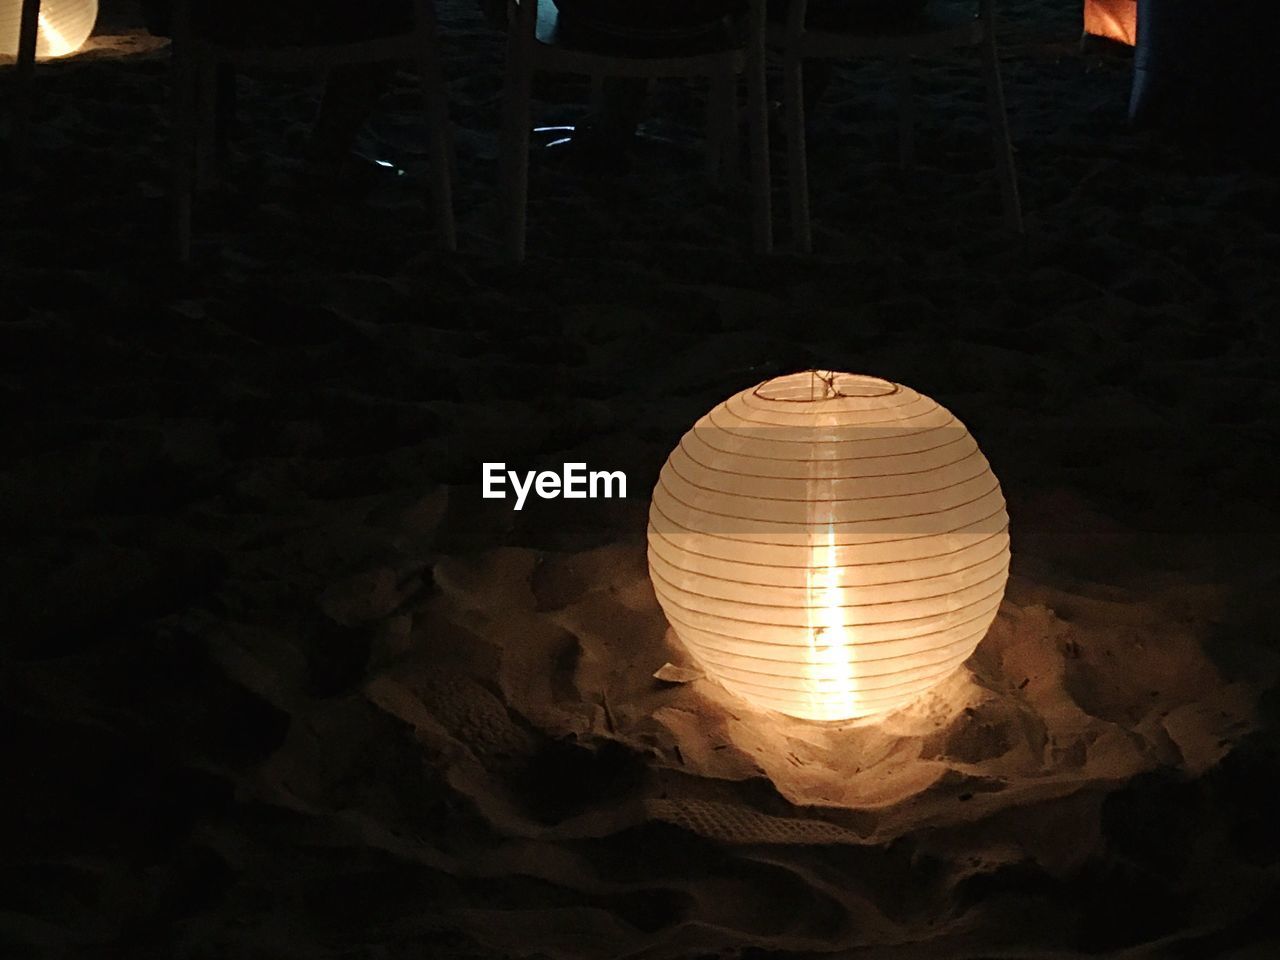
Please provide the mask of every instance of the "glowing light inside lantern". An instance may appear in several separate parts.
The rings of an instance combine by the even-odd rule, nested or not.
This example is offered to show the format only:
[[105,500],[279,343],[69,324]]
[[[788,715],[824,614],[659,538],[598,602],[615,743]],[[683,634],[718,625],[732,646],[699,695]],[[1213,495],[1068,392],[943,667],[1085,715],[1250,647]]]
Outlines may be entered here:
[[[69,55],[79,50],[92,33],[98,14],[98,0],[42,0],[38,20],[36,55],[42,58],[55,58]],[[0,0],[0,55],[17,56],[23,0]]]
[[814,372],[779,378],[734,396],[700,419],[667,459],[650,510],[649,561],[655,592],[677,636],[710,676],[755,705],[808,719],[841,720],[881,713],[904,705],[946,678],[970,656],[996,614],[1008,575],[1008,521],[998,483],[969,432],[944,407],[906,387],[870,377]]
[[[841,613],[841,596],[838,584],[838,564],[836,559],[834,526],[829,524],[825,546],[814,551],[814,560],[810,575],[811,581],[810,594],[819,601],[817,622],[811,625],[810,651],[811,673],[816,690],[825,693],[836,693],[843,701],[854,702],[856,691],[853,674],[853,650]],[[811,710],[821,710],[820,705],[811,697],[810,706]]]

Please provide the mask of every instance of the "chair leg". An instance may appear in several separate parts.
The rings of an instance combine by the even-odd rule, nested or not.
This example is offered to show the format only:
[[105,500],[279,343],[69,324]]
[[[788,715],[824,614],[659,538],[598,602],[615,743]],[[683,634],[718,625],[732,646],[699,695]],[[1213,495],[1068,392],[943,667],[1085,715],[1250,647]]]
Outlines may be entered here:
[[19,38],[11,113],[10,152],[14,171],[24,171],[29,161],[30,128],[33,110],[34,76],[40,9],[40,0],[23,0],[19,24]]
[[807,160],[806,125],[804,98],[803,60],[797,53],[788,53],[784,60],[784,113],[786,130],[790,215],[793,240],[797,252],[804,254],[811,253],[812,245]]
[[739,80],[736,70],[730,69],[727,79],[725,110],[726,138],[722,175],[726,183],[738,182],[740,174],[741,148],[741,110],[739,90]]
[[196,124],[193,56],[188,3],[175,4],[170,70],[171,146],[171,170],[170,195],[171,239],[175,261],[184,265],[191,261]]
[[734,98],[733,85],[736,75],[730,66],[727,70],[723,67],[710,77],[707,101],[707,148],[706,167],[708,178],[714,183],[723,182],[729,161],[728,154],[731,124],[736,125],[736,118],[732,103]]
[[590,96],[589,109],[592,116],[599,117],[605,109],[605,77],[601,74],[593,74],[590,79]]
[[765,39],[766,18],[763,0],[753,0],[751,8],[751,29],[746,61],[748,108],[750,124],[751,182],[753,201],[753,241],[757,253],[770,254],[773,248],[771,179],[769,147]]
[[220,175],[227,170],[230,164],[230,150],[231,136],[238,106],[238,98],[235,67],[230,64],[219,64],[216,74],[216,90],[214,104],[214,159]]
[[453,173],[454,166],[450,120],[447,100],[448,96],[436,57],[424,54],[419,63],[422,91],[426,107],[428,134],[428,150],[430,202],[441,245],[449,251],[457,250],[457,237],[453,198]]
[[449,113],[448,92],[440,59],[434,3],[426,3],[420,8],[424,11],[419,25],[420,37],[418,65],[421,89],[424,100],[428,130],[428,149],[430,200],[441,244],[448,252],[457,250],[457,236],[453,200],[453,185],[455,166],[452,129]]
[[218,64],[212,57],[199,57],[195,63],[196,81],[195,109],[196,113],[196,182],[198,190],[207,190],[221,178],[217,160],[218,146]]
[[994,36],[988,23],[985,37],[980,47],[987,91],[987,105],[992,132],[996,169],[1000,184],[1005,222],[1009,229],[1018,234],[1022,234],[1024,229],[1016,170]]
[[898,59],[896,66],[897,94],[899,115],[898,145],[899,149],[899,166],[905,172],[913,169],[915,161],[914,131],[915,127],[915,103],[913,93],[913,74],[911,58],[905,56]]
[[532,75],[529,49],[519,22],[513,24],[509,33],[499,167],[501,206],[505,250],[509,259],[517,263],[523,262],[526,252],[529,144],[530,138],[530,110]]

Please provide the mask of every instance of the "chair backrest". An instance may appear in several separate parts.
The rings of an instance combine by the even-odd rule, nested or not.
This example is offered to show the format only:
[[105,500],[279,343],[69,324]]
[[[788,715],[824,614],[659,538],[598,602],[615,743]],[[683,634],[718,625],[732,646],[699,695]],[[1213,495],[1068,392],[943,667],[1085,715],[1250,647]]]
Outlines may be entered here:
[[[788,36],[798,36],[804,32],[807,20],[809,0],[789,0],[787,7],[787,17],[785,28]],[[978,18],[987,23],[992,23],[994,16],[994,0],[977,0]]]
[[[536,40],[539,20],[547,9],[541,5],[555,0],[508,0],[508,17],[509,27],[516,36],[531,43]],[[766,0],[744,0],[744,5],[748,9],[752,34],[762,31],[766,18]],[[807,1],[803,0],[799,3],[802,13]],[[640,4],[644,0],[634,0]]]
[[[293,58],[297,59],[297,51],[306,49],[355,48],[366,46],[373,51],[392,40],[406,40],[411,36],[425,42],[432,40],[437,32],[438,20],[435,7],[435,0],[412,0],[414,22],[411,31],[396,34],[392,37],[380,38],[355,43],[339,40],[329,43],[319,43],[300,45],[286,42],[279,45],[279,49],[293,51]],[[183,43],[208,43],[207,39],[200,36],[197,29],[198,25],[192,9],[192,0],[172,0],[172,36],[175,47]],[[268,56],[272,46],[264,48]]]

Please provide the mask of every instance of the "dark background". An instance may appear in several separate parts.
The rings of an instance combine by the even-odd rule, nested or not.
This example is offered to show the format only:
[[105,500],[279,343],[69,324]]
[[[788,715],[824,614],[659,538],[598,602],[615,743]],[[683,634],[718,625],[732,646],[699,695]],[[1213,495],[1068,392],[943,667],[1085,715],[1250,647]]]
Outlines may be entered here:
[[[467,1],[440,3],[460,160],[461,253],[432,252],[413,79],[402,76],[375,119],[369,145],[404,163],[410,176],[366,199],[311,195],[293,175],[319,86],[312,77],[244,76],[232,167],[223,185],[198,203],[195,263],[179,270],[165,258],[166,54],[140,42],[131,5],[106,4],[98,48],[40,69],[34,171],[0,188],[0,758],[0,953],[17,956],[490,956],[458,919],[471,907],[556,912],[588,902],[637,931],[678,927],[693,908],[654,893],[610,897],[510,879],[461,881],[386,852],[372,835],[337,845],[318,826],[376,794],[374,822],[411,827],[424,850],[491,835],[393,723],[340,720],[357,703],[376,643],[328,616],[319,598],[344,577],[383,566],[431,591],[433,560],[511,544],[555,552],[643,540],[643,504],[665,454],[696,417],[729,394],[771,375],[812,366],[869,372],[912,385],[953,409],[978,438],[1006,489],[1014,524],[1014,569],[1068,583],[1140,584],[1155,574],[1229,596],[1202,636],[1226,677],[1247,677],[1259,690],[1259,728],[1201,778],[1170,768],[1108,790],[1097,811],[1100,844],[1073,877],[1053,876],[1033,860],[941,886],[906,838],[888,848],[830,853],[896,919],[917,918],[916,945],[929,956],[1269,957],[1276,944],[1276,532],[1280,184],[1251,129],[1131,130],[1125,124],[1132,60],[1122,52],[1078,47],[1079,4],[1062,0],[1007,0],[1001,32],[1007,92],[1029,225],[1025,240],[1001,231],[976,70],[964,55],[922,66],[918,171],[895,170],[889,72],[882,64],[842,67],[813,125],[814,258],[751,258],[743,198],[705,185],[694,148],[700,105],[677,85],[659,91],[652,130],[676,142],[642,142],[627,173],[593,175],[535,156],[529,264],[505,267],[495,256],[494,165],[503,44]],[[574,460],[629,473],[631,501],[511,512],[478,498],[480,461],[526,470]],[[524,767],[527,804],[554,819],[567,782],[590,796],[626,789],[644,763],[596,745],[541,744]],[[261,789],[261,773],[320,706],[332,712],[326,809],[289,807]],[[656,870],[733,871],[730,851],[656,825],[600,845],[606,876],[651,858]],[[545,117],[572,117],[578,81],[545,82]],[[841,949],[879,956],[920,955],[854,931]],[[730,931],[724,955],[763,955]]]

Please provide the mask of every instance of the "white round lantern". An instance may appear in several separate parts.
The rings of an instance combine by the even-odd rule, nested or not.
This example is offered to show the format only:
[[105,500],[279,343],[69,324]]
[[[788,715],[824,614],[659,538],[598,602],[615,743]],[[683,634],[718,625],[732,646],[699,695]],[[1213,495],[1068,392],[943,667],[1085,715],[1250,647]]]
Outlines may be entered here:
[[[41,58],[65,56],[78,50],[92,33],[98,14],[98,0],[41,0],[38,22],[36,55]],[[0,0],[0,55],[17,56],[23,0]]]
[[1008,518],[998,481],[967,428],[938,403],[902,385],[867,376],[818,371],[779,377],[733,396],[699,420],[669,456],[653,493],[648,534],[650,573],[658,599],[676,635],[710,677],[756,706],[811,720],[842,720],[879,714],[905,705],[952,673],[970,656],[994,619],[1006,585],[1009,560]]

